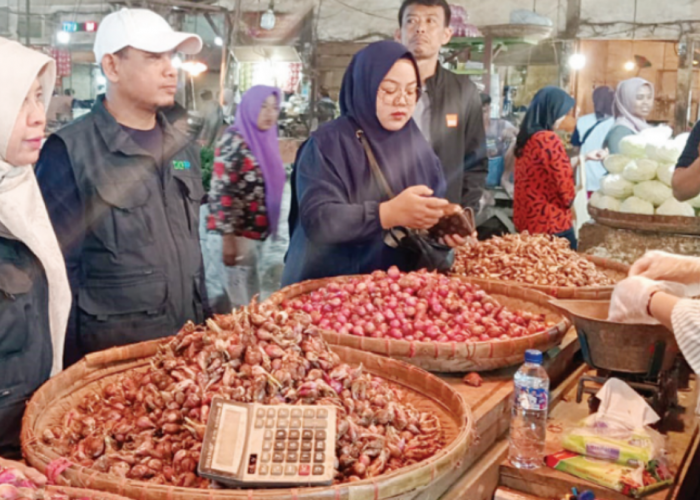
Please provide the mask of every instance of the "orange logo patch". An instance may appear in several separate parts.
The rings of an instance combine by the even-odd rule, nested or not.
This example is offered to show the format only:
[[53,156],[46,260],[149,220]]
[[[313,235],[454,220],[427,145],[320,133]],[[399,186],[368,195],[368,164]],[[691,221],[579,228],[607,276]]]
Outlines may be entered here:
[[446,124],[448,128],[456,128],[458,125],[458,115],[456,114],[447,114],[446,117]]

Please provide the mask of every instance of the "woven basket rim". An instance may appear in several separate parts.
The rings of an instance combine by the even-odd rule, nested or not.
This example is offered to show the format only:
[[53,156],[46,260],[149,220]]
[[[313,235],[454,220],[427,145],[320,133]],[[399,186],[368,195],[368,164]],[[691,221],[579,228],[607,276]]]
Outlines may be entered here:
[[[529,303],[557,318],[557,323],[543,332],[514,339],[471,342],[433,342],[409,341],[396,339],[363,337],[326,330],[322,331],[325,339],[333,345],[342,345],[395,358],[399,358],[429,370],[445,372],[488,370],[516,364],[522,360],[525,350],[534,348],[547,349],[559,343],[571,326],[569,319],[549,303],[549,296],[541,292],[502,282],[480,283],[475,280],[461,276],[454,276],[455,279],[479,285],[489,294]],[[304,294],[333,282],[347,282],[357,276],[340,276],[340,277],[311,280],[287,287],[270,296],[265,302],[278,307],[282,301]]]
[[700,234],[700,217],[657,215],[632,214],[593,207],[589,201],[588,208],[589,213],[596,222],[605,225],[617,228],[678,233]]
[[[447,442],[444,448],[430,458],[375,478],[332,486],[302,487],[297,489],[241,490],[232,489],[206,490],[152,484],[147,482],[125,479],[74,464],[66,469],[65,477],[71,477],[74,482],[107,484],[116,491],[115,495],[145,500],[151,497],[161,499],[179,498],[237,500],[248,498],[261,499],[298,497],[302,499],[331,498],[350,498],[350,487],[355,491],[368,491],[367,495],[352,498],[389,498],[375,496],[381,489],[382,485],[395,488],[402,477],[411,474],[425,475],[428,470],[433,477],[446,474],[466,452],[476,431],[476,425],[471,409],[462,396],[446,382],[424,370],[402,361],[387,358],[341,346],[331,346],[344,359],[361,356],[367,370],[381,377],[389,377],[391,372],[397,369],[412,375],[405,380],[394,382],[431,401],[433,405],[441,406],[452,418],[457,431],[451,442]],[[35,437],[41,434],[41,428],[35,433],[34,425],[38,425],[42,409],[66,398],[71,394],[125,371],[147,366],[150,358],[167,338],[108,350],[85,358],[50,380],[35,393],[27,406],[22,427],[22,444],[24,455],[32,465],[42,470],[52,461],[61,458],[54,450]],[[73,374],[81,374],[86,371],[100,377],[87,380],[79,379],[64,387],[60,385],[63,380],[70,381]],[[415,379],[419,375],[427,385],[434,385],[434,395],[446,395],[443,401],[423,391]],[[139,346],[143,348],[143,355],[134,355]],[[381,369],[386,363],[392,366]],[[374,370],[367,365],[375,366]],[[246,492],[254,492],[253,496]]]

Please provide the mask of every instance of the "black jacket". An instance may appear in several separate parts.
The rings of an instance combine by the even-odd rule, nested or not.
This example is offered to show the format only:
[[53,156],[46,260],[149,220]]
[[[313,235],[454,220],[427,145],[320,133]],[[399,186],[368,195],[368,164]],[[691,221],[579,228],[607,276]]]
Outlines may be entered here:
[[18,241],[0,237],[0,457],[21,459],[20,438],[21,421],[28,399],[49,377],[53,360],[53,354],[49,324],[48,284],[42,265],[25,244]]
[[481,99],[476,85],[466,76],[454,74],[438,65],[436,74],[425,82],[430,101],[430,110],[431,122],[430,133],[432,145],[443,166],[447,185],[447,198],[450,202],[478,209],[488,170],[488,160],[486,152],[486,141],[483,121]]
[[[175,334],[188,321],[203,322],[206,299],[204,288],[202,257],[199,242],[199,207],[204,194],[201,178],[199,148],[186,136],[170,124],[162,114],[157,117],[164,134],[162,157],[158,159],[139,147],[106,109],[99,97],[92,111],[56,133],[69,157],[69,164],[52,164],[51,158],[42,153],[38,169],[38,178],[44,192],[62,187],[43,185],[45,171],[54,168],[70,168],[69,176],[78,192],[82,209],[78,221],[63,221],[59,203],[46,203],[57,234],[73,223],[80,234],[79,244],[71,249],[61,237],[74,296],[74,304],[66,340],[66,359],[72,361],[89,352]],[[78,344],[71,347],[71,338]]]

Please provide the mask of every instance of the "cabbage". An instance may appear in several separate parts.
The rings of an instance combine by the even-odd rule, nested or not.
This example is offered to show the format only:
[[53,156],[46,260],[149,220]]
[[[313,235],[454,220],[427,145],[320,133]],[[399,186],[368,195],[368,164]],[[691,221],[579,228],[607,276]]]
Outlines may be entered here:
[[589,201],[592,206],[599,209],[611,210],[615,211],[619,211],[621,202],[617,199],[603,194],[599,191],[595,191],[592,195]]
[[626,180],[619,174],[611,174],[602,178],[601,183],[601,192],[605,195],[622,200],[632,195],[635,186],[630,182]]
[[657,207],[661,205],[667,200],[672,197],[672,189],[659,181],[652,180],[650,181],[643,182],[634,186],[633,190],[635,196],[651,203]]
[[603,162],[604,167],[609,173],[614,174],[618,174],[622,173],[626,165],[633,160],[623,155],[617,154],[612,154],[607,157]]
[[[674,141],[667,141],[658,146],[650,145],[647,148],[648,157],[654,160],[665,163],[671,163],[675,164],[683,151],[684,147],[680,142]],[[653,152],[649,150],[653,148]]]
[[672,181],[673,175],[675,168],[675,164],[671,163],[665,163],[667,164],[662,164],[658,166],[657,172],[657,176],[659,180],[668,186],[672,186]]
[[680,149],[682,151],[686,146],[688,140],[690,136],[690,133],[683,133],[674,138],[674,141]]
[[646,159],[639,159],[631,162],[624,168],[622,175],[626,180],[633,182],[640,182],[655,179],[658,167],[658,163],[654,161]]
[[700,195],[699,195],[694,198],[691,199],[686,202],[687,203],[691,206],[697,209],[698,208],[700,208]]
[[621,204],[619,212],[637,214],[654,215],[654,206],[650,202],[646,201],[634,196],[628,198]]
[[620,151],[622,154],[631,158],[642,158],[646,157],[646,148],[648,141],[643,136],[639,135],[631,135],[623,138],[620,143]]
[[671,139],[673,134],[673,129],[667,125],[658,125],[660,126],[646,128],[638,134],[639,137],[644,139],[647,143],[651,142],[652,143],[660,144],[665,142]]
[[695,211],[689,203],[679,201],[674,198],[670,198],[663,203],[656,211],[656,214],[661,215],[669,215],[678,216],[695,217]]

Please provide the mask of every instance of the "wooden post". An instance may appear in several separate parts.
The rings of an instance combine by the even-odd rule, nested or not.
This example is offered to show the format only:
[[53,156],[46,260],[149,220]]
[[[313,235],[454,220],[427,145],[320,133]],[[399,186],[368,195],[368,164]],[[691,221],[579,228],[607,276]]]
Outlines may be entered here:
[[499,100],[499,95],[495,96],[491,95],[491,78],[493,66],[493,40],[492,36],[489,32],[485,37],[484,54],[484,77],[485,93],[491,96],[492,100]]
[[692,106],[693,68],[694,53],[696,48],[700,46],[700,36],[696,35],[685,34],[681,38],[679,45],[679,61],[677,75],[676,100],[674,125],[674,129],[676,134],[682,133],[687,131],[691,122],[690,114]]
[[563,89],[569,92],[573,92],[572,79],[572,71],[568,63],[569,58],[575,49],[576,44],[576,40],[561,40],[557,43],[556,48],[559,66],[559,86]]
[[571,39],[577,38],[580,25],[581,7],[581,0],[567,0],[566,21],[565,37]]

